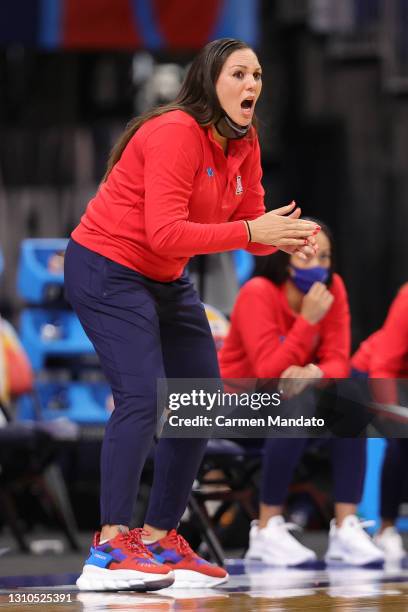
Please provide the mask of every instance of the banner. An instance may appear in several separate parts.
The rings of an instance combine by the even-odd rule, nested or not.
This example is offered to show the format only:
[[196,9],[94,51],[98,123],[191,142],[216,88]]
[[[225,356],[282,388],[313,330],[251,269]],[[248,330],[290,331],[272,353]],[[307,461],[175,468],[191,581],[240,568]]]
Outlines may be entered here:
[[140,48],[154,50],[197,50],[207,42],[216,38],[227,37],[241,38],[255,47],[258,39],[259,0],[188,0],[7,0],[0,3],[0,45],[19,44],[51,50],[131,50]]

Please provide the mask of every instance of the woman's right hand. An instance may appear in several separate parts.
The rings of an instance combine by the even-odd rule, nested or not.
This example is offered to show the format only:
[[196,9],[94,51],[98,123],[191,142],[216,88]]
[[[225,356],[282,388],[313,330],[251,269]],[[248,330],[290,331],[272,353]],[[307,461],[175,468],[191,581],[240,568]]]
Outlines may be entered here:
[[302,317],[312,324],[317,324],[327,313],[333,303],[334,297],[330,291],[328,290],[326,285],[320,282],[315,282],[307,293],[303,299],[302,305],[300,313]]
[[[309,221],[298,219],[302,211],[298,208],[294,210],[295,202],[291,204],[271,211],[254,220],[248,221],[252,242],[280,247],[289,246],[301,247],[307,244],[307,239],[316,234],[320,228],[316,223]],[[292,213],[288,216],[283,216],[289,213]]]
[[284,399],[289,399],[303,392],[307,387],[312,386],[323,377],[323,372],[319,367],[311,363],[304,366],[290,366],[281,374],[279,382],[279,391]]

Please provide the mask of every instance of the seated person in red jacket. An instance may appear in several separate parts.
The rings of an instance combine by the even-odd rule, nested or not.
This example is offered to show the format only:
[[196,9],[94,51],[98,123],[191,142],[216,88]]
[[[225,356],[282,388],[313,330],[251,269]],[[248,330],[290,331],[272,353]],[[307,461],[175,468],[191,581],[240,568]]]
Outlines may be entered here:
[[[318,250],[315,257],[306,262],[297,257],[281,253],[264,258],[265,262],[261,275],[252,279],[241,289],[231,316],[231,327],[220,354],[220,365],[223,378],[277,378],[286,395],[294,396],[320,378],[345,378],[349,375],[350,319],[347,294],[342,279],[334,271],[333,239],[328,228],[319,222],[322,228],[317,237]],[[266,563],[277,565],[299,565],[316,559],[315,552],[300,544],[290,533],[291,524],[286,523],[282,515],[286,496],[295,469],[308,443],[308,438],[267,438],[264,448],[263,471],[260,495],[260,518],[252,525],[247,558],[260,558]],[[335,519],[331,524],[329,544],[325,560],[357,565],[383,561],[383,555],[366,533],[356,515],[356,508],[361,499],[365,470],[366,441],[359,438],[348,439],[334,438],[327,442],[331,445],[334,479]]]
[[[354,371],[366,373],[371,379],[382,379],[379,381],[372,381],[373,389],[376,400],[387,404],[395,404],[399,402],[397,386],[394,379],[408,378],[408,282],[399,291],[392,304],[383,327],[362,343],[352,359],[352,366]],[[401,560],[405,555],[402,538],[395,529],[395,525],[406,479],[406,471],[408,463],[408,439],[388,439],[382,471],[381,482],[380,512],[382,520],[380,529],[374,539],[376,543],[384,552],[386,559],[392,561]]]
[[6,408],[12,400],[23,394],[28,393],[33,389],[34,380],[32,368],[28,358],[15,330],[11,324],[0,316],[0,404]]
[[376,346],[377,344],[378,338],[382,332],[380,329],[370,335],[366,340],[362,341],[359,347],[353,355],[351,359],[352,375],[358,377],[363,376],[367,378],[373,351],[377,350]]

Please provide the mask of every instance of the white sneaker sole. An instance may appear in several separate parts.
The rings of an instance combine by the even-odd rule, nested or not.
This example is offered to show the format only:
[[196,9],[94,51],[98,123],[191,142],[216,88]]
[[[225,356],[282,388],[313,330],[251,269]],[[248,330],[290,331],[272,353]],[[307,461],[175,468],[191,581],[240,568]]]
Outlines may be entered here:
[[197,571],[189,570],[175,569],[173,571],[175,578],[172,588],[213,588],[226,582],[229,578],[228,573],[225,577],[219,578],[208,576]]
[[145,592],[157,590],[171,586],[174,581],[174,572],[171,571],[167,574],[155,574],[133,570],[114,570],[106,569],[91,565],[84,565],[82,573],[76,583],[80,591],[111,591],[128,590]]
[[315,562],[317,559],[316,555],[310,556],[297,561],[289,560],[283,560],[279,557],[274,557],[268,550],[268,553],[264,553],[261,551],[248,551],[245,556],[245,560],[250,561],[260,561],[267,565],[279,567],[295,567],[304,565]]
[[331,567],[338,566],[352,566],[356,567],[377,566],[384,564],[384,558],[382,557],[363,559],[359,560],[352,556],[344,555],[346,554],[332,555],[326,554],[324,558],[326,564]]

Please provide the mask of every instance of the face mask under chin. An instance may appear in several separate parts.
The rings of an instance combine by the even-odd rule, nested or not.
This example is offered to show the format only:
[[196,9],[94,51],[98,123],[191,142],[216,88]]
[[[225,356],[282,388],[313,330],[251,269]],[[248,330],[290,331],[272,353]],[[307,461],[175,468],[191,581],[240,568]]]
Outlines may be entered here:
[[245,126],[241,126],[235,122],[224,112],[223,116],[215,123],[215,127],[218,133],[222,136],[229,139],[240,139],[245,137],[248,133],[251,126],[251,123]]

